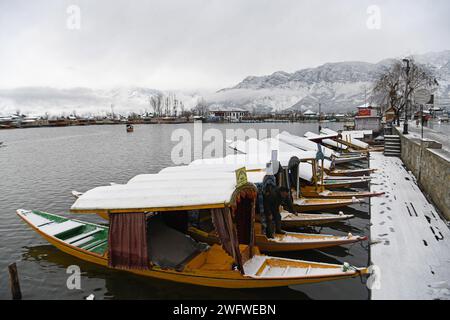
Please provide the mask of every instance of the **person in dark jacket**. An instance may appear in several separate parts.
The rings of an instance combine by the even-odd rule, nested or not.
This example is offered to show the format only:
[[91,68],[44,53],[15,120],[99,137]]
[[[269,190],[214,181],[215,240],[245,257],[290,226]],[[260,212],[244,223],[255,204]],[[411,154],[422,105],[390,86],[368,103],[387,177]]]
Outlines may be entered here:
[[292,213],[294,213],[294,211],[288,188],[283,187],[279,187],[272,185],[268,185],[264,191],[264,213],[266,220],[267,225],[266,230],[266,234],[268,238],[273,238],[274,229],[273,224],[275,225],[275,233],[280,234],[286,233],[281,229],[281,221],[280,206]]

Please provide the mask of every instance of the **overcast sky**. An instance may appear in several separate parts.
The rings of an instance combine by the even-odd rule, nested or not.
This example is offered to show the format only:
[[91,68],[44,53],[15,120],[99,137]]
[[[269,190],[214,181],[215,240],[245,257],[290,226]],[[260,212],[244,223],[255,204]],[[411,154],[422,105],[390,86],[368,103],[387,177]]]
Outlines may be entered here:
[[[125,85],[137,85],[166,90],[217,89],[233,86],[247,76],[269,74],[279,70],[291,72],[307,67],[313,67],[328,62],[354,60],[376,62],[384,58],[449,49],[450,29],[450,0],[421,1],[401,0],[390,1],[340,0],[150,0],[85,0],[56,1],[52,0],[0,0],[0,89],[27,86],[73,87],[80,86],[103,88]],[[378,5],[381,15],[380,29],[369,29],[366,24],[371,15],[366,12],[370,5]],[[67,10],[71,4],[80,7],[80,29],[69,29],[66,22],[74,22]]]

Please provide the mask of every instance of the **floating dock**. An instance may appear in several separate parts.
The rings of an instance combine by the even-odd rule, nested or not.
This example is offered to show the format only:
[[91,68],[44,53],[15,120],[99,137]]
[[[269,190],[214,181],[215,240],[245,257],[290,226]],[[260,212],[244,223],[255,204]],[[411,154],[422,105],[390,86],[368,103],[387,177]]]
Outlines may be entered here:
[[[415,177],[405,168],[401,159],[396,157],[386,157],[381,153],[371,153],[370,167],[378,170],[372,175],[371,191],[380,192],[385,192],[384,196],[371,199],[371,248],[370,252],[372,264],[377,266],[380,272],[378,285],[371,290],[371,300],[412,299],[450,299],[450,230],[446,221],[440,217],[433,205],[429,202],[416,183]],[[441,187],[448,188],[448,184]]]

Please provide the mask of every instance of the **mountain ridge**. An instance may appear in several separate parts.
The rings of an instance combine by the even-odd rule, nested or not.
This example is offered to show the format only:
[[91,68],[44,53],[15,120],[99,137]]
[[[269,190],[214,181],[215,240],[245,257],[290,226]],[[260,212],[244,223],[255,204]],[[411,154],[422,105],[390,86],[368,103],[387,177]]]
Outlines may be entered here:
[[[37,114],[71,114],[75,109],[78,114],[111,112],[111,104],[116,112],[151,112],[150,99],[153,95],[162,94],[167,95],[176,94],[178,100],[183,102],[186,109],[191,109],[203,98],[211,107],[228,109],[235,108],[244,109],[254,112],[289,111],[310,109],[316,111],[320,102],[324,112],[342,112],[354,110],[356,106],[364,104],[369,95],[377,75],[396,59],[388,58],[375,63],[357,61],[329,62],[316,67],[302,69],[292,72],[278,70],[269,75],[257,76],[248,76],[234,86],[209,93],[172,91],[168,92],[150,88],[135,86],[116,87],[111,89],[75,88],[58,89],[49,87],[26,87],[11,89],[0,89],[0,115],[12,114],[19,110],[24,113]],[[425,64],[434,70],[441,85],[438,94],[450,100],[450,50],[440,52],[433,52],[413,57],[420,63]]]
[[[375,63],[360,61],[349,61],[325,63],[317,67],[298,70],[293,72],[277,71],[269,75],[257,76],[248,76],[236,85],[230,88],[225,88],[218,91],[223,96],[223,101],[226,106],[231,100],[245,108],[251,109],[260,104],[265,104],[268,100],[278,105],[276,110],[294,110],[317,109],[320,102],[324,111],[344,111],[353,109],[357,106],[364,104],[378,75],[397,59],[387,58]],[[448,97],[450,90],[450,49],[440,52],[432,52],[420,55],[412,55],[415,60],[426,65],[434,70],[441,83],[440,94]],[[243,90],[252,95],[253,99],[236,99],[235,96]],[[292,101],[286,99],[289,95],[298,99],[295,103],[289,105]]]

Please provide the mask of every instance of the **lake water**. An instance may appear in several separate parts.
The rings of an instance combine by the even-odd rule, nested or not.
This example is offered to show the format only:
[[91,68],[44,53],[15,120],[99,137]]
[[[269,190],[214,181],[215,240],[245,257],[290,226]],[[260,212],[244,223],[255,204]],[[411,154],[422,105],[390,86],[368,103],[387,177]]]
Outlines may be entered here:
[[[17,262],[23,299],[81,299],[94,292],[97,299],[223,299],[227,298],[254,299],[368,299],[370,293],[359,278],[311,285],[266,289],[236,290],[218,289],[180,284],[138,276],[97,266],[77,259],[59,251],[44,240],[16,216],[15,210],[19,208],[36,209],[92,222],[105,223],[98,216],[69,214],[69,209],[73,201],[71,190],[85,191],[91,188],[112,182],[124,183],[137,174],[158,172],[162,168],[173,165],[171,161],[171,151],[175,143],[169,138],[175,129],[185,128],[193,133],[193,124],[177,125],[136,125],[134,133],[127,134],[123,125],[1,130],[0,141],[4,141],[4,146],[0,148],[0,299],[10,299],[7,265],[12,262]],[[358,266],[368,266],[369,258],[367,243],[280,255],[286,257],[340,264],[346,262]],[[367,202],[344,210],[355,215],[354,219],[347,222],[306,231],[343,235],[348,233],[369,235],[369,206]],[[307,131],[317,131],[317,123],[273,124],[204,124],[203,129],[216,128],[222,131],[239,128],[273,129],[286,130],[293,134],[302,135]],[[69,290],[66,285],[67,277],[66,268],[71,265],[79,265],[82,271],[81,290]],[[339,129],[340,123],[328,123],[329,128]]]

